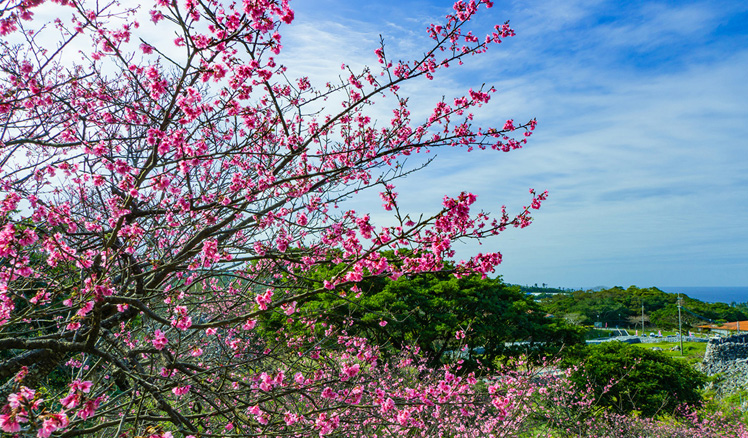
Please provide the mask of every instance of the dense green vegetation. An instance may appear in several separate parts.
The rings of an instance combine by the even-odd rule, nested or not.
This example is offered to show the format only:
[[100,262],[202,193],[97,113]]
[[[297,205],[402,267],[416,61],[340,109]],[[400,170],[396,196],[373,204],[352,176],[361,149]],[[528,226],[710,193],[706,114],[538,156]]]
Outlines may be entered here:
[[[540,301],[543,309],[552,314],[578,324],[590,325],[598,321],[609,326],[632,327],[641,326],[642,304],[644,307],[645,327],[658,327],[664,329],[677,327],[678,321],[677,294],[666,293],[656,288],[639,288],[632,286],[626,289],[618,287],[597,291],[577,291],[565,294],[559,294],[544,298]],[[689,328],[708,323],[708,321],[693,314],[716,321],[748,320],[748,313],[745,307],[735,307],[722,303],[707,303],[682,295],[684,309],[682,315],[684,327]]]
[[553,294],[570,292],[573,290],[571,289],[549,287],[544,283],[541,285],[536,284],[532,286],[528,285],[512,285],[520,288],[523,293],[529,293],[538,294],[536,293],[545,294]]
[[[700,404],[702,400],[700,389],[706,382],[706,376],[698,372],[686,362],[673,359],[660,352],[654,351],[623,343],[607,342],[599,345],[589,346],[586,350],[581,365],[571,378],[580,388],[591,384],[602,406],[606,406],[621,414],[627,414],[637,411],[648,417],[660,414],[672,414],[679,405],[686,403],[693,405]],[[611,387],[610,382],[616,382]]]
[[738,303],[734,302],[730,305],[736,308],[745,314],[747,314],[748,316],[748,302],[744,302]]
[[[598,411],[625,415],[629,418],[680,418],[677,408],[685,403],[695,407],[707,402],[702,391],[707,378],[693,368],[692,363],[701,359],[706,344],[685,343],[686,357],[675,351],[652,351],[657,346],[667,350],[675,344],[647,344],[633,345],[611,342],[587,347],[582,341],[583,327],[573,328],[567,322],[566,314],[577,313],[584,323],[591,323],[600,315],[601,321],[614,325],[620,312],[621,326],[627,326],[629,319],[640,321],[642,300],[645,307],[646,323],[667,327],[672,310],[677,311],[676,296],[653,288],[614,288],[606,290],[557,294],[538,302],[518,286],[505,284],[499,279],[482,279],[477,276],[457,278],[447,272],[398,278],[373,278],[360,282],[360,293],[321,295],[297,304],[296,311],[302,318],[289,318],[280,311],[260,321],[259,332],[268,337],[284,331],[299,333],[306,331],[345,331],[350,334],[366,337],[387,348],[393,356],[407,346],[417,346],[434,366],[459,358],[464,359],[463,370],[475,370],[477,364],[494,365],[529,352],[549,354],[558,358],[559,347],[563,345],[563,366],[579,366],[570,376],[579,393],[588,389]],[[713,319],[727,319],[746,316],[736,308],[723,304],[711,304],[685,298],[684,305],[692,311]],[[304,318],[326,314],[323,324],[304,325]],[[320,278],[334,276],[337,266],[318,273]],[[316,287],[318,279],[313,275],[308,279]],[[686,319],[693,324],[702,322]]]
[[[398,352],[406,346],[416,345],[431,361],[432,366],[456,357],[466,360],[465,369],[472,369],[480,363],[489,367],[507,357],[526,353],[553,354],[562,347],[583,343],[581,330],[567,325],[563,320],[546,317],[546,313],[532,297],[525,295],[518,287],[505,285],[500,279],[482,279],[476,275],[458,278],[449,273],[434,273],[396,279],[377,278],[360,283],[360,295],[342,297],[337,294],[318,296],[297,305],[300,315],[325,315],[326,326],[316,325],[315,330],[327,330],[331,327],[345,329],[349,334],[365,337],[377,344],[389,346],[392,352]],[[275,332],[288,323],[284,314],[276,314],[262,322],[263,330]],[[302,324],[294,323],[293,332],[311,329]]]

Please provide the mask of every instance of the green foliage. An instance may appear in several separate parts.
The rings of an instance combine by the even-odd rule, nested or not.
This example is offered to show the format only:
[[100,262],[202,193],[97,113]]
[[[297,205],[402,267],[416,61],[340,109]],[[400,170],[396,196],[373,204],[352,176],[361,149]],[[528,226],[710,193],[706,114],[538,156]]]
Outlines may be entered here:
[[[677,327],[678,321],[677,295],[664,292],[656,288],[639,288],[632,286],[626,289],[619,287],[597,291],[577,291],[566,294],[559,294],[542,300],[541,305],[546,311],[560,317],[569,314],[579,314],[583,324],[589,325],[597,321],[613,326],[627,327],[640,323],[642,304],[644,305],[645,319],[649,326],[656,326],[664,329]],[[748,319],[746,312],[737,307],[732,307],[723,303],[706,303],[683,295],[683,306],[694,313],[710,319],[731,321]],[[706,321],[684,311],[682,315],[684,327],[689,328],[706,323]]]
[[569,292],[572,290],[570,289],[548,287],[544,283],[541,287],[536,284],[534,286],[524,285],[513,285],[518,286],[523,293],[537,293],[551,295],[561,293]]
[[[661,353],[618,342],[608,342],[588,347],[586,355],[578,370],[572,374],[571,378],[580,388],[591,384],[603,405],[609,407],[621,414],[630,414],[636,411],[647,417],[674,413],[679,405],[686,403],[692,405],[699,404],[702,400],[700,389],[706,382],[706,376],[694,369],[684,361],[675,360]],[[610,382],[616,382],[608,388]]]
[[743,302],[739,303],[733,302],[732,301],[731,306],[744,313],[744,314],[748,314],[748,302]]
[[725,396],[719,397],[713,393],[708,394],[709,396],[708,401],[705,405],[704,411],[709,414],[714,415],[721,412],[726,413],[730,413],[734,416],[734,420],[742,422],[744,424],[748,425],[748,394],[748,390],[742,390]]
[[[724,303],[706,303],[686,297],[684,300],[684,306],[692,312],[712,320],[725,322],[730,321],[744,320],[748,319],[744,310],[741,310]],[[652,312],[651,318],[653,323],[662,328],[675,328],[678,324],[678,312],[677,305],[674,304]],[[691,327],[709,323],[685,311],[681,314],[684,326]]]
[[[327,326],[316,325],[315,330],[325,330],[334,327],[344,328],[349,334],[366,337],[375,344],[390,346],[392,353],[415,344],[431,359],[431,366],[457,358],[466,359],[465,369],[472,369],[480,363],[490,367],[496,359],[532,351],[551,355],[563,346],[581,343],[583,339],[579,331],[554,318],[547,318],[546,314],[533,299],[520,292],[518,287],[508,286],[499,279],[482,279],[478,276],[470,276],[459,279],[447,272],[399,278],[395,281],[384,278],[367,279],[360,283],[361,292],[358,297],[342,297],[337,294],[319,295],[299,305],[300,316],[325,315]],[[301,324],[287,321],[284,315],[276,315],[262,322],[264,330],[274,332],[284,328],[299,331],[308,330]],[[458,339],[457,332],[464,332],[466,338]],[[505,343],[520,343],[508,347]],[[346,321],[356,322],[349,326]],[[460,352],[466,344],[468,349]]]

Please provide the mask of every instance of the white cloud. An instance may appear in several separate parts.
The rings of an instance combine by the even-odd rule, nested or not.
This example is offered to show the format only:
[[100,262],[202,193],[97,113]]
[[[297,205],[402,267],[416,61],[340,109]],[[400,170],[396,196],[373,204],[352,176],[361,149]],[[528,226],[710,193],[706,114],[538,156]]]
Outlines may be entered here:
[[[508,281],[523,283],[543,282],[558,286],[699,284],[726,285],[748,284],[748,233],[743,224],[748,212],[748,154],[744,153],[748,144],[748,80],[748,53],[710,34],[733,13],[729,8],[696,2],[674,5],[646,1],[640,10],[620,8],[610,2],[518,2],[510,12],[492,11],[474,24],[478,27],[510,17],[519,35],[484,56],[469,60],[465,68],[447,71],[432,82],[420,82],[408,90],[416,112],[425,110],[442,95],[452,96],[485,82],[500,90],[490,104],[476,113],[477,123],[502,123],[507,117],[523,120],[537,115],[541,124],[526,149],[509,153],[442,150],[431,166],[397,185],[403,207],[412,212],[437,210],[444,194],[454,195],[463,190],[479,194],[479,207],[496,213],[503,203],[515,212],[529,201],[528,188],[548,189],[552,195],[529,229],[507,231],[504,236],[481,247],[467,243],[459,253],[463,258],[477,251],[502,250],[506,256],[500,271]],[[314,41],[328,41],[325,60],[298,58],[311,66],[350,59],[364,63],[379,34],[376,20],[368,23],[338,21],[335,26],[324,24],[319,27],[331,33]],[[396,47],[417,47],[409,32],[385,37]],[[389,17],[387,29],[399,31],[413,27],[401,17]],[[359,204],[366,210],[377,212],[380,204],[374,195]],[[410,43],[398,46],[395,38],[404,36]]]

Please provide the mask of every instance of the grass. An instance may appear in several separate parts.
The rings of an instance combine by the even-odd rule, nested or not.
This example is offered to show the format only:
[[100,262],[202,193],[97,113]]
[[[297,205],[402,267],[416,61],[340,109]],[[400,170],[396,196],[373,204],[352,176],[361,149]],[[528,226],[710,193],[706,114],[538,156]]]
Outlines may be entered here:
[[690,362],[699,361],[703,359],[706,349],[707,343],[703,342],[683,342],[684,355],[681,355],[681,351],[671,351],[669,350],[675,346],[680,346],[680,342],[659,342],[655,343],[649,343],[631,344],[640,348],[651,349],[655,347],[662,348],[664,354],[677,359],[683,359]]
[[[678,359],[685,359],[691,363],[700,362],[703,358],[705,353],[707,342],[683,342],[684,355],[681,355],[680,351],[669,351],[672,347],[681,345],[678,341],[672,342],[665,342],[664,337],[676,335],[677,331],[667,330],[660,330],[656,328],[650,328],[642,332],[645,334],[661,332],[663,341],[652,343],[631,344],[641,348],[651,349],[655,347],[662,348],[664,355]],[[610,335],[610,330],[596,329],[590,327],[585,335],[585,339],[593,339],[608,338]],[[696,335],[706,337],[709,335],[700,334]],[[634,334],[634,330],[629,330],[629,333]]]

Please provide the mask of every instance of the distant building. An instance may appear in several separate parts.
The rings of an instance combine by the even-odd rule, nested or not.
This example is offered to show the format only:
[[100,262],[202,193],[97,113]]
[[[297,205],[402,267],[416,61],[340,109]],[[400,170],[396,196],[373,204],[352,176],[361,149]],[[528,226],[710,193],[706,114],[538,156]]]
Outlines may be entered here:
[[697,326],[700,330],[710,332],[716,334],[728,336],[733,333],[742,332],[748,332],[748,320],[744,321],[729,322],[721,325],[716,325],[712,324],[704,325]]

